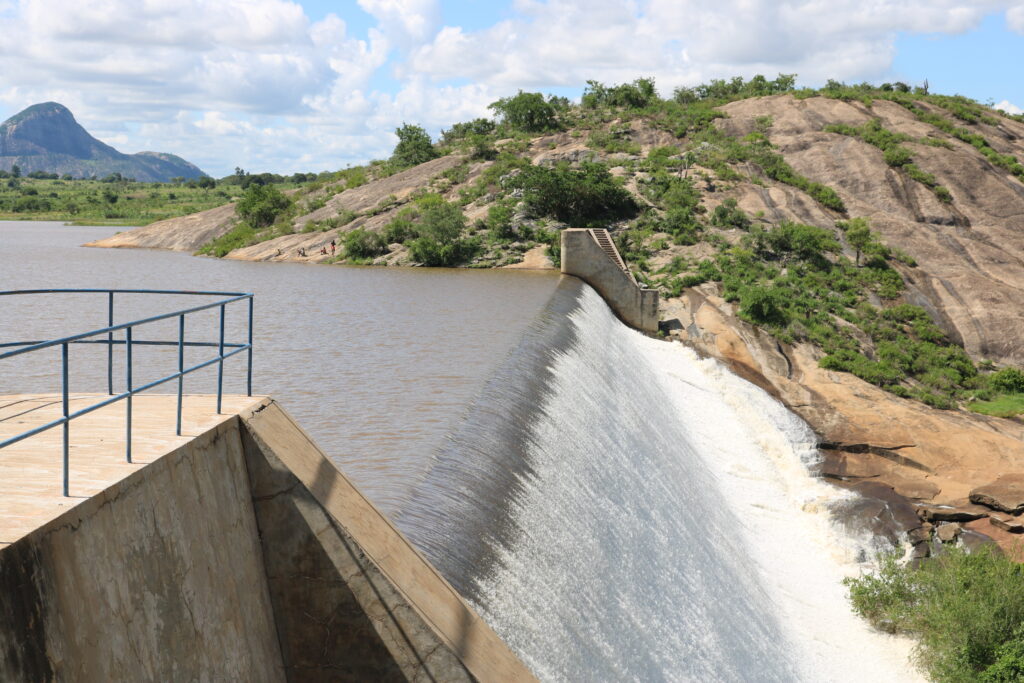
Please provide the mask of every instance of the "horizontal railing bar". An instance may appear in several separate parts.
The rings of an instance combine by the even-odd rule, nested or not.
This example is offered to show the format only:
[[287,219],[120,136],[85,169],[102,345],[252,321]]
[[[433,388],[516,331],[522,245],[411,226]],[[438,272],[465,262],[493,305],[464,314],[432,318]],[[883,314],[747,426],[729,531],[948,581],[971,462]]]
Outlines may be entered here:
[[[214,364],[221,360],[221,355],[185,369],[184,370],[135,388],[130,392],[126,392],[110,397],[46,424],[37,427],[16,436],[0,442],[0,449],[18,442],[52,428],[59,426],[79,417],[165,383]],[[246,344],[222,356],[225,360],[248,349],[250,345]]]
[[[66,343],[73,344],[125,345],[125,340],[77,340]],[[132,340],[133,346],[142,345],[156,346],[167,345],[178,347],[178,341]],[[10,342],[0,343],[0,348],[44,343],[42,341],[28,341],[24,342]],[[185,342],[183,346],[208,347],[219,347],[218,342]],[[243,343],[231,343],[225,342],[224,346],[229,347],[240,347],[246,345]]]
[[0,296],[26,294],[67,293],[93,293],[156,294],[179,295],[224,296],[243,296],[249,293],[238,292],[197,291],[187,290],[161,290],[139,289],[120,289],[63,288],[59,289],[0,290]]
[[243,294],[226,299],[187,309],[180,310],[143,319],[102,328],[92,331],[36,344],[28,347],[0,354],[0,359],[3,359],[26,353],[107,333],[151,323],[209,309],[252,298],[254,294]]

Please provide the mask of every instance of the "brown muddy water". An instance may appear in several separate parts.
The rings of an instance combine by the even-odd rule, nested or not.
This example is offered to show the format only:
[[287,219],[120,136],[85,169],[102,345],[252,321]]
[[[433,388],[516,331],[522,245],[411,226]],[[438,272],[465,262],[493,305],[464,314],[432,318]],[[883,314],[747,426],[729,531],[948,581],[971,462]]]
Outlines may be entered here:
[[[51,222],[0,222],[0,290],[47,288],[113,288],[255,292],[254,393],[274,395],[377,505],[389,514],[396,511],[451,426],[555,290],[561,276],[551,272],[321,266],[217,260],[168,251],[83,248],[80,244],[114,234],[119,228],[67,226]],[[19,341],[69,335],[107,326],[105,294],[0,297],[0,339]],[[0,393],[59,390],[58,349],[0,361]],[[71,352],[71,391],[106,391],[106,347],[75,346]],[[145,296],[117,297],[114,320],[118,323],[193,306],[210,298]],[[147,348],[134,349],[134,383],[169,375],[176,369],[176,350]],[[212,312],[187,317],[187,339],[216,341],[218,321]],[[244,393],[245,363],[241,355],[226,362],[225,391]],[[134,338],[177,340],[177,324],[174,320],[138,328]],[[244,339],[246,310],[239,304],[227,309],[227,339]],[[196,393],[215,390],[214,367],[186,377],[185,391]],[[198,362],[214,350],[190,350],[189,361]],[[117,356],[117,388],[122,387],[121,347]]]

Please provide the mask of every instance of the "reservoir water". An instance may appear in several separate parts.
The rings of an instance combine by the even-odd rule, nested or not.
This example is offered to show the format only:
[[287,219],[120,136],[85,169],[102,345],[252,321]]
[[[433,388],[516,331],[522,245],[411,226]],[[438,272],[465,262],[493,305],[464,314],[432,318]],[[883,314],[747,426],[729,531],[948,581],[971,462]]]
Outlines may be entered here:
[[[104,287],[256,291],[256,391],[278,397],[337,463],[399,526],[543,680],[730,681],[916,681],[907,661],[908,643],[873,632],[849,612],[840,579],[858,571],[859,540],[845,537],[831,524],[827,507],[846,495],[808,476],[816,439],[806,426],[760,390],[677,344],[655,341],[622,326],[593,291],[575,280],[549,273],[353,268],[217,261],[168,252],[82,249],[77,244],[114,232],[108,228],[78,228],[42,223],[0,223],[0,289],[40,287]],[[76,296],[47,297],[47,304],[0,299],[0,337],[43,337],[104,325],[106,303]],[[0,367],[0,392],[55,389],[45,359],[34,366]],[[98,350],[84,349],[72,372],[73,390],[96,389],[106,373]],[[149,311],[155,303],[126,298],[120,320]],[[168,352],[149,349],[148,364],[168,373]],[[215,318],[189,328],[213,339]],[[193,381],[192,391],[209,390],[210,377]],[[239,362],[228,389],[241,389]],[[239,334],[243,320],[229,319],[230,333]],[[173,327],[149,333],[173,339]]]

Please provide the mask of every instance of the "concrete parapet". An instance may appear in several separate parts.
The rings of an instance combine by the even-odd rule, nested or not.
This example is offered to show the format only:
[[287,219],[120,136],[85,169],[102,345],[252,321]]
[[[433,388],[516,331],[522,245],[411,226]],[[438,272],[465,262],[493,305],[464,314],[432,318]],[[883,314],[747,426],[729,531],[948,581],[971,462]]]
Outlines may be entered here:
[[658,328],[658,290],[642,288],[630,273],[604,230],[566,229],[561,233],[561,269],[563,273],[579,277],[600,293],[614,313],[625,323],[637,329],[647,332],[656,332]]
[[279,405],[268,399],[205,432],[0,550],[0,681],[101,680],[394,681],[533,680],[533,675],[441,576],[322,453]]

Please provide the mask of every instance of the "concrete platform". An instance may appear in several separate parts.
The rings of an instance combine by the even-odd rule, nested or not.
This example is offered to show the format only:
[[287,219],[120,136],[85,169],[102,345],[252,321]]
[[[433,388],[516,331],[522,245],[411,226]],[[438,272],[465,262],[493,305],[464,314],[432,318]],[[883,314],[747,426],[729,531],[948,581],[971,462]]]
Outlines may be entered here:
[[[127,463],[125,457],[125,402],[121,401],[74,420],[70,425],[70,497],[62,496],[62,429],[57,427],[0,450],[0,549],[6,546],[167,453],[234,416],[264,401],[265,397],[225,395],[222,404],[223,414],[216,414],[216,397],[212,395],[185,395],[181,437],[175,435],[176,395],[143,394],[133,398],[133,463]],[[22,394],[0,396],[0,441],[62,416],[60,395]],[[94,394],[72,394],[70,403],[72,412],[107,398]]]

